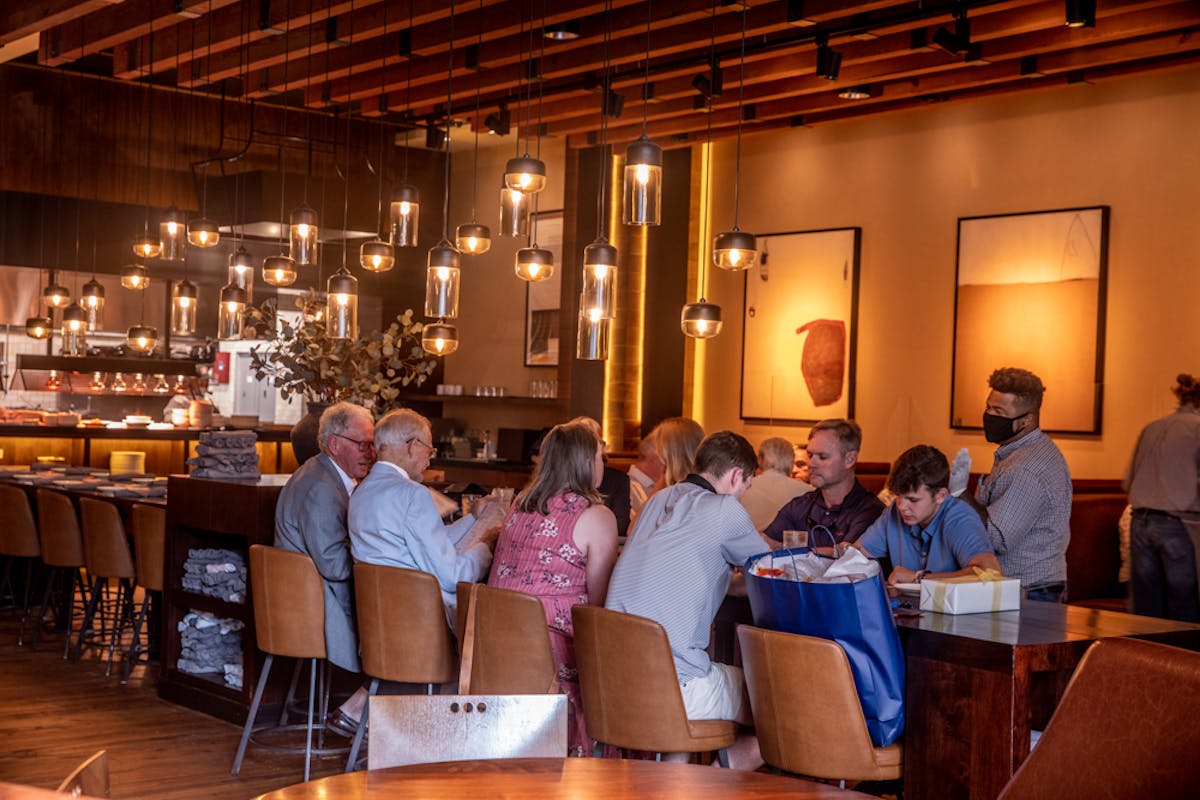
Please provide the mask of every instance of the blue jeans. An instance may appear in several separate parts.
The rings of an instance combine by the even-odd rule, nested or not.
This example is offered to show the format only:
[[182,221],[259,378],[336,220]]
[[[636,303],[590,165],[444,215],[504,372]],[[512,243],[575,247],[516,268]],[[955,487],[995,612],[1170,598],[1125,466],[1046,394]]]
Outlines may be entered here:
[[1026,599],[1033,600],[1057,603],[1063,602],[1063,596],[1065,592],[1065,583],[1061,583],[1038,587],[1031,587],[1026,590]]
[[1200,621],[1200,592],[1198,588],[1195,551],[1186,527],[1179,518],[1153,509],[1133,509],[1131,528],[1131,610],[1137,614],[1189,621]]

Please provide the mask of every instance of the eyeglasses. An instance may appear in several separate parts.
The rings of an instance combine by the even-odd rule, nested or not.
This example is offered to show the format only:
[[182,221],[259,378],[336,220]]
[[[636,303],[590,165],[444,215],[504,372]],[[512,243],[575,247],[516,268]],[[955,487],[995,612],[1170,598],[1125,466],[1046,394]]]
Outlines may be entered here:
[[410,437],[405,443],[411,443],[415,442],[423,446],[429,450],[429,451],[433,452],[437,449],[433,445],[422,440],[417,437]]
[[362,441],[351,438],[342,434],[334,434],[345,440],[352,443],[362,452],[370,452],[374,451],[374,443],[370,441]]

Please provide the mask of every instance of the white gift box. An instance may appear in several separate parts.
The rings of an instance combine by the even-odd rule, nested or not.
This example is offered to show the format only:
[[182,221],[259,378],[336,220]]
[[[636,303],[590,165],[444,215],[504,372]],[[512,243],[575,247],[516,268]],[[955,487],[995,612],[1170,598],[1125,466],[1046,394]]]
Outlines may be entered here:
[[959,614],[1014,610],[1019,609],[1021,597],[1020,583],[1019,579],[981,580],[970,578],[944,580],[926,580],[921,582],[920,610],[940,613]]

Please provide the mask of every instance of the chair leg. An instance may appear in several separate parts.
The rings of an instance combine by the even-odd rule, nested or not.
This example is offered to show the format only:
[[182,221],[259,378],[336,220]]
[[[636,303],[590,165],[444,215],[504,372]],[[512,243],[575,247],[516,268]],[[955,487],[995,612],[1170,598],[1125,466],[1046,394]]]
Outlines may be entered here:
[[344,771],[348,773],[354,770],[360,749],[368,723],[369,717],[370,698],[376,695],[380,681],[376,678],[372,678],[368,690],[368,697],[364,705],[357,730],[356,730],[348,760]]
[[52,595],[55,580],[60,577],[61,571],[58,567],[51,567],[47,580],[39,613],[34,626],[34,631],[30,649],[35,649],[39,641],[46,613],[50,605],[50,599]]
[[[26,623],[30,616],[30,594],[32,589],[33,569],[35,565],[35,559],[31,558],[27,561],[25,581],[23,614],[20,622],[18,640],[18,646],[23,646],[24,642],[24,635]],[[44,614],[44,605],[42,614]]]
[[603,745],[600,741],[595,741],[593,749],[593,758],[601,758],[603,754]]
[[259,708],[273,661],[273,654],[267,654],[254,694],[252,702],[235,757],[231,771],[231,775],[238,775]]
[[723,768],[728,769],[730,768],[728,750],[723,748],[716,751],[716,754],[719,765]]
[[303,660],[297,659],[293,669],[288,691],[283,704],[277,726],[282,727],[286,725],[291,704],[293,703],[295,694],[303,664]]
[[116,610],[114,614],[114,625],[109,642],[109,649],[105,677],[111,676],[115,650],[124,630],[126,622],[129,618],[126,607],[129,603],[133,592],[132,586],[128,579],[119,579],[117,593]]
[[[97,576],[93,578],[91,594],[85,607],[83,618],[74,649],[70,650],[70,621],[68,621],[67,640],[67,645],[64,651],[64,658],[73,661],[77,661],[81,655],[84,637],[92,632],[92,628],[95,617],[97,604],[101,602],[101,586],[103,579]],[[82,583],[82,576],[77,574],[72,580],[71,592],[73,597],[75,585],[74,581],[77,576]]]
[[308,712],[306,732],[305,768],[303,781],[308,782],[310,778],[310,773],[312,750],[312,739],[317,682],[318,660],[314,658],[310,662],[310,672],[308,706]]
[[[124,684],[128,683],[132,668],[143,648],[139,647],[141,632],[148,613],[150,598],[150,592],[146,590],[140,608],[134,618],[132,625],[131,643],[125,657],[121,672],[120,683]],[[149,630],[146,635],[149,637]]]

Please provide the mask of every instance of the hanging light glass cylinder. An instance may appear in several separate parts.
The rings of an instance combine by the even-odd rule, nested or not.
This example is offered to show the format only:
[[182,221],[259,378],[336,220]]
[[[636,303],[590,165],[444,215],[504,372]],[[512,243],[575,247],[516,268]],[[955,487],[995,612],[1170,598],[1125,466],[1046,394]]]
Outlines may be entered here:
[[379,273],[391,270],[395,264],[395,249],[391,244],[378,238],[363,244],[360,250],[360,266],[369,271]]
[[158,257],[162,251],[162,244],[158,237],[146,233],[135,238],[132,248],[135,255],[140,258],[147,259]]
[[159,237],[161,244],[161,259],[180,261],[185,260],[185,250],[187,238],[187,226],[183,214],[173,205],[168,208],[159,224]]
[[138,264],[130,264],[123,267],[120,274],[120,280],[122,287],[135,290],[143,290],[148,286],[150,281],[148,272],[145,266]]
[[303,202],[291,214],[289,227],[290,255],[298,267],[316,265],[319,259],[318,246],[318,219],[316,211]]
[[604,318],[616,318],[616,283],[618,252],[616,248],[600,237],[584,248],[582,289],[581,294],[581,309],[591,310],[596,308]]
[[221,237],[219,226],[213,221],[202,217],[193,220],[188,224],[187,235],[188,242],[196,247],[205,248],[215,247],[219,242]]
[[545,163],[539,159],[530,157],[527,152],[524,156],[512,158],[507,161],[504,175],[504,184],[506,188],[518,190],[527,194],[535,194],[541,192],[546,186],[547,175]]
[[39,340],[43,340],[48,337],[53,327],[53,320],[49,317],[40,315],[27,318],[26,325],[26,335],[31,338]]
[[62,338],[62,355],[69,357],[80,357],[86,355],[87,347],[86,339],[87,325],[87,316],[82,306],[77,303],[72,303],[64,309],[62,316],[61,334]]
[[97,330],[100,326],[103,316],[103,310],[105,302],[105,290],[102,284],[93,277],[82,286],[80,297],[80,301],[87,316],[87,327],[89,332]]
[[264,258],[262,269],[263,280],[267,283],[274,286],[289,286],[295,283],[297,276],[295,261],[284,253]]
[[390,237],[391,244],[395,247],[417,247],[420,201],[418,188],[408,183],[400,183],[392,188],[389,207]]
[[425,351],[436,356],[442,356],[452,354],[458,349],[459,342],[456,326],[440,320],[435,323],[429,323],[424,326],[422,333],[422,346]]
[[462,254],[475,255],[486,253],[491,247],[491,235],[488,227],[476,222],[460,224],[456,230],[456,247]]
[[217,334],[219,339],[229,340],[242,338],[244,323],[244,313],[247,302],[246,292],[241,287],[231,284],[227,284],[220,290],[220,303],[218,311],[218,329]]
[[424,311],[426,317],[453,318],[458,317],[460,277],[460,253],[444,238],[439,244],[429,250],[427,261],[427,277]]
[[759,255],[756,245],[756,238],[753,234],[741,231],[735,227],[731,230],[721,233],[714,237],[712,254],[713,262],[717,267],[732,271],[740,271],[751,268],[757,263]]
[[662,149],[644,134],[627,147],[624,173],[622,215],[623,223],[627,225],[659,225],[661,220],[662,169],[663,159]]
[[604,360],[608,358],[609,348],[609,335],[611,320],[600,316],[595,310],[589,311],[584,310],[579,314],[577,336],[577,358],[581,360]]
[[509,237],[524,237],[528,236],[532,204],[531,196],[517,189],[513,189],[505,186],[501,190],[501,202],[499,235]]
[[68,288],[53,282],[45,287],[42,292],[45,305],[51,308],[64,308],[71,303],[70,292]]
[[547,249],[541,248],[534,242],[530,247],[522,248],[517,251],[514,262],[514,271],[518,278],[529,282],[540,282],[548,279],[554,275],[553,253]]
[[253,287],[255,271],[255,266],[252,258],[244,246],[240,246],[230,255],[228,263],[228,284],[237,286],[245,292],[247,304],[253,304]]
[[702,297],[699,302],[686,304],[682,309],[680,322],[683,333],[691,338],[708,339],[717,336],[722,328],[721,310],[719,305],[706,302]]
[[358,302],[358,280],[347,272],[339,271],[330,277],[327,283],[327,291],[328,303],[325,322],[327,335],[332,338],[351,339],[358,337],[358,322],[357,318]]
[[140,323],[130,327],[127,332],[127,343],[128,347],[142,354],[150,354],[157,347],[158,333],[155,327]]
[[196,329],[198,293],[198,287],[186,279],[175,284],[172,290],[171,319],[171,332],[176,334],[187,335],[194,333]]

